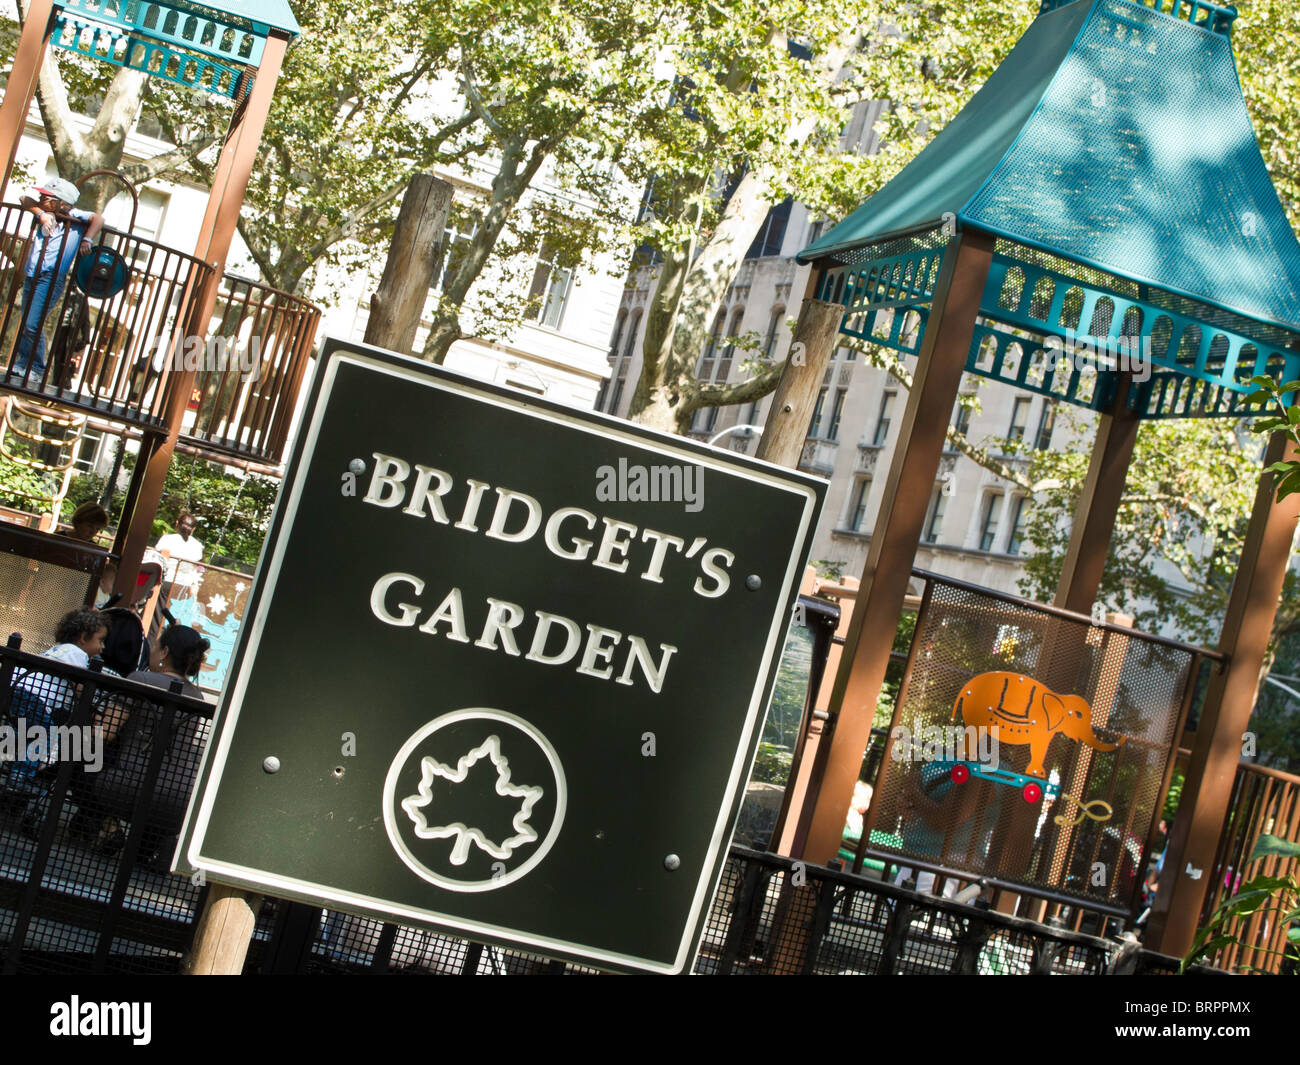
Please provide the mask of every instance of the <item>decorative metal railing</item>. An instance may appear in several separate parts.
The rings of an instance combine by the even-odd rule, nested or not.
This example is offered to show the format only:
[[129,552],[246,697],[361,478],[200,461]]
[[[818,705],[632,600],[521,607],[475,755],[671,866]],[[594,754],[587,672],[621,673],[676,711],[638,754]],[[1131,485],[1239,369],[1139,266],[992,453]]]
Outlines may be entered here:
[[223,277],[204,349],[205,367],[196,378],[191,402],[195,420],[182,431],[183,438],[199,446],[276,463],[280,459],[290,427],[295,402],[310,359],[321,312],[314,304],[273,288],[227,274]]
[[[1201,923],[1205,924],[1221,902],[1235,894],[1243,882],[1259,875],[1300,876],[1300,859],[1271,856],[1251,864],[1248,860],[1260,835],[1267,833],[1293,842],[1300,842],[1300,777],[1274,769],[1245,763],[1238,767],[1229,804],[1229,810],[1209,879]],[[1276,911],[1263,906],[1227,930],[1238,937],[1239,942],[1223,948],[1215,957],[1215,965],[1233,972],[1243,969],[1276,973],[1282,971],[1289,927]]]
[[304,300],[260,284],[226,275],[221,281],[213,314],[205,328],[195,329],[194,317],[213,270],[205,262],[149,239],[105,227],[94,248],[82,256],[66,242],[79,238],[78,230],[67,225],[57,247],[36,249],[42,259],[59,262],[53,277],[26,274],[38,228],[32,214],[8,203],[0,205],[0,375],[0,386],[28,397],[143,428],[162,428],[172,380],[189,368],[198,371],[182,436],[202,448],[272,463],[279,461],[320,318],[320,310]]

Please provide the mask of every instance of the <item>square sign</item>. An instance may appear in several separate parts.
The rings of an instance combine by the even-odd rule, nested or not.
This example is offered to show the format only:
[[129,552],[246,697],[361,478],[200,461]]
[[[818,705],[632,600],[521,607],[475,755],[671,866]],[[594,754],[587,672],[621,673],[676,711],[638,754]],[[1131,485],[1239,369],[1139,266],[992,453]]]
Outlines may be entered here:
[[750,769],[824,489],[821,481],[605,417],[468,380],[421,362],[331,339],[322,354],[185,830],[183,859],[213,879],[339,909],[619,970],[681,973],[693,958]]

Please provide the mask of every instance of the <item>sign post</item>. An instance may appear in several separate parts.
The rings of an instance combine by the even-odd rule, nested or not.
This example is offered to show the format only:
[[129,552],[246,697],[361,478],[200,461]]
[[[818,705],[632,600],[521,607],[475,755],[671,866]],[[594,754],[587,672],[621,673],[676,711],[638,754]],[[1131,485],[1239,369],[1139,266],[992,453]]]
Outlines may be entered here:
[[821,481],[588,412],[578,412],[378,350],[326,342],[183,836],[181,863],[212,881],[616,970],[685,972],[695,954],[750,768],[824,490]]

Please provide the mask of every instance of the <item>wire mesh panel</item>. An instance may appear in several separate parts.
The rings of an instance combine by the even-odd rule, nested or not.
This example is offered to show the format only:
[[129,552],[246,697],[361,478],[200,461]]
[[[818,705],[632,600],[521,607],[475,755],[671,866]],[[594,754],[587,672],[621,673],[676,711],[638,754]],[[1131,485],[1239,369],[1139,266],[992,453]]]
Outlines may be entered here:
[[168,872],[176,837],[210,727],[211,708],[196,700],[5,648],[0,651],[0,699],[6,742],[12,741],[21,757],[6,757],[0,767],[0,962],[6,972],[176,972],[201,905],[202,886]]
[[967,586],[932,578],[917,626],[912,667],[895,713],[890,745],[869,812],[870,852],[1082,900],[1122,913],[1133,911],[1144,874],[1148,841],[1159,810],[1176,733],[1197,654],[1193,648]]

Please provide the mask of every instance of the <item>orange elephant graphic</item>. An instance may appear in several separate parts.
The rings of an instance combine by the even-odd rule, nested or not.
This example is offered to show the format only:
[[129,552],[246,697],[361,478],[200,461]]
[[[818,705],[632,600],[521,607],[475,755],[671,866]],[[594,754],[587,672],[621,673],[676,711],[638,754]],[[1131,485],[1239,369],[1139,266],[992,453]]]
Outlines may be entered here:
[[1044,761],[1053,736],[1059,733],[1100,752],[1111,752],[1126,741],[1121,735],[1114,744],[1101,741],[1092,730],[1090,705],[1080,696],[1057,694],[1033,678],[1010,672],[991,672],[975,676],[963,684],[953,710],[952,720],[956,721],[959,713],[965,726],[996,728],[999,743],[1013,746],[1030,745],[1030,759],[1025,774],[1045,779]]

